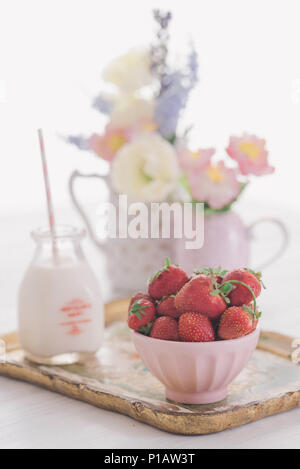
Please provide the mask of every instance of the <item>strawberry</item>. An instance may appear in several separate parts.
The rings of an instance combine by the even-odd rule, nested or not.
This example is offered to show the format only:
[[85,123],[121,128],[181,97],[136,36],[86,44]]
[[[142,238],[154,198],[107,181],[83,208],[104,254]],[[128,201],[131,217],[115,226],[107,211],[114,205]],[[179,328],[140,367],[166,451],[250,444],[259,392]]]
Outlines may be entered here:
[[181,288],[188,280],[187,274],[180,268],[171,264],[169,259],[167,257],[165,266],[156,273],[150,278],[148,288],[148,292],[150,296],[156,299],[160,299],[166,296],[172,295],[177,293]]
[[215,340],[215,334],[213,326],[210,320],[205,316],[203,314],[191,312],[186,312],[180,316],[178,326],[180,339],[185,342],[210,342]]
[[128,326],[132,329],[147,334],[151,326],[151,322],[154,318],[155,314],[155,307],[153,303],[147,299],[143,298],[137,300],[133,303],[129,312],[128,321]]
[[140,299],[146,299],[154,303],[155,304],[154,300],[147,294],[143,292],[136,292],[132,297],[130,301],[128,309],[128,313],[129,313],[134,302]]
[[[256,273],[247,269],[237,269],[228,273],[223,279],[223,283],[233,281],[231,280],[242,282],[249,286],[252,290],[255,296],[258,297],[261,291],[261,279],[260,281],[261,273]],[[241,284],[236,284],[232,282],[232,290],[228,293],[228,297],[232,306],[237,306],[248,305],[253,299],[252,295],[248,288]]]
[[250,333],[255,330],[261,313],[254,313],[253,307],[246,306],[240,307],[236,306],[232,306],[225,311],[221,317],[218,330],[218,334],[219,338],[226,340],[234,339],[240,337],[244,336]]
[[214,289],[213,281],[210,276],[198,275],[185,284],[175,297],[175,306],[180,313],[189,312],[201,313],[211,319],[216,319],[226,310],[226,303],[220,294],[212,294]]
[[157,307],[157,314],[160,316],[169,316],[174,318],[178,318],[179,317],[181,313],[176,309],[175,304],[175,296],[168,296],[170,297],[163,298]]
[[177,322],[174,318],[167,316],[163,316],[156,318],[151,329],[150,336],[157,339],[175,341],[179,340],[178,331],[178,326]]

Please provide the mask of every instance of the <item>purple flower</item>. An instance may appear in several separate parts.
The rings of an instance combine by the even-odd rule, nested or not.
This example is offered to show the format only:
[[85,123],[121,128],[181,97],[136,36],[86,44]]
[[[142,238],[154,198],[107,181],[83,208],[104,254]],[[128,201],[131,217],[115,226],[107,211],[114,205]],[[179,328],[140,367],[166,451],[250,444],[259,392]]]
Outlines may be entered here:
[[92,104],[92,107],[100,112],[104,114],[110,114],[113,108],[113,102],[106,97],[100,94],[99,96],[95,98]]
[[163,137],[167,138],[176,133],[176,130],[181,109],[184,105],[186,92],[181,83],[181,73],[176,72],[168,77],[170,81],[169,85],[165,87],[163,91],[157,99],[156,102],[154,116],[154,121],[157,123],[159,131]]
[[171,12],[162,12],[161,10],[155,9],[153,13],[154,18],[158,25],[158,29],[156,34],[156,38],[154,44],[152,44],[151,52],[152,60],[152,70],[153,74],[157,77],[160,84],[162,90],[164,80],[168,69],[167,64],[169,33],[168,29],[172,16]]
[[89,150],[88,143],[89,141],[90,140],[85,137],[78,135],[80,136],[70,136],[66,138],[67,143],[73,144],[79,148],[81,150]]
[[169,22],[172,18],[172,14],[170,11],[166,11],[165,13],[158,9],[154,9],[153,12],[154,19],[155,19],[160,26],[161,29],[167,29],[168,27]]
[[164,138],[169,138],[176,133],[176,131],[181,110],[185,108],[190,92],[195,85],[198,79],[198,66],[197,55],[193,47],[188,58],[187,63],[186,70],[170,73],[164,76],[164,80],[162,84],[161,91],[156,101],[155,116],[155,121],[158,125],[158,129]]

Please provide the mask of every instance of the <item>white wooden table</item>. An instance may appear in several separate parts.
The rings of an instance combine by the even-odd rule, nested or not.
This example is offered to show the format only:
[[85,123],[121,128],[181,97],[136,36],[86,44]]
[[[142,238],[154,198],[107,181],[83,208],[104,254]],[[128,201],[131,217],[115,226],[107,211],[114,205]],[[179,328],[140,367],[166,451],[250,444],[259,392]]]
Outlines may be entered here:
[[[27,384],[0,377],[0,448],[166,448],[300,448],[300,408],[218,434],[188,437],[172,435],[133,420],[127,417],[112,413]],[[243,207],[240,203],[239,210],[246,221],[251,221],[258,215],[280,216],[288,225],[291,235],[291,240],[288,250],[279,262],[265,271],[264,280],[268,286],[259,303],[263,312],[262,327],[300,337],[299,269],[300,261],[300,214],[281,209],[271,209],[267,207]],[[28,237],[29,230],[45,222],[43,214],[13,215],[1,217],[0,246],[0,334],[16,329],[16,295],[18,284],[31,257],[33,246]],[[86,251],[97,273],[103,277],[103,260],[100,255],[94,256],[93,247],[87,242]],[[271,234],[267,242],[271,249],[278,241],[277,236]],[[263,237],[268,236],[268,227],[257,233]],[[262,249],[256,249],[256,256],[263,256]],[[107,291],[107,283],[103,282],[103,289]],[[70,221],[74,221],[74,214],[70,215]]]

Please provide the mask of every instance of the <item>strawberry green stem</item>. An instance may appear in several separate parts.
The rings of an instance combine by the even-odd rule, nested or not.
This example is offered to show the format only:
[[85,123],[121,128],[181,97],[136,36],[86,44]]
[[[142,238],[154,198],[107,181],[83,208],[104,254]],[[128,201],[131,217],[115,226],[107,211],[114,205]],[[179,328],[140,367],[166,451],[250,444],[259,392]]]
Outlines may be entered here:
[[240,284],[246,287],[250,292],[253,298],[254,313],[254,317],[257,318],[257,309],[256,298],[254,293],[251,287],[245,283],[241,281],[237,280],[229,280],[227,281],[222,283],[219,287],[219,289],[223,288],[221,287],[227,284]]

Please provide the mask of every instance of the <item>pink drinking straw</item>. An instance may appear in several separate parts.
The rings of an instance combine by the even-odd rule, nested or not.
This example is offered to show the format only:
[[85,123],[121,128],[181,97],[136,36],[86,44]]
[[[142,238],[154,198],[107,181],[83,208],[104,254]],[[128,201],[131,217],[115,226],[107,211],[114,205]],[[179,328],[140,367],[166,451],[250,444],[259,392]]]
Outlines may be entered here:
[[50,231],[52,240],[53,252],[54,260],[57,261],[57,250],[55,240],[55,221],[52,200],[50,186],[48,171],[46,158],[44,141],[42,129],[38,129],[38,135],[39,139],[43,170],[46,195],[47,202],[48,216]]

